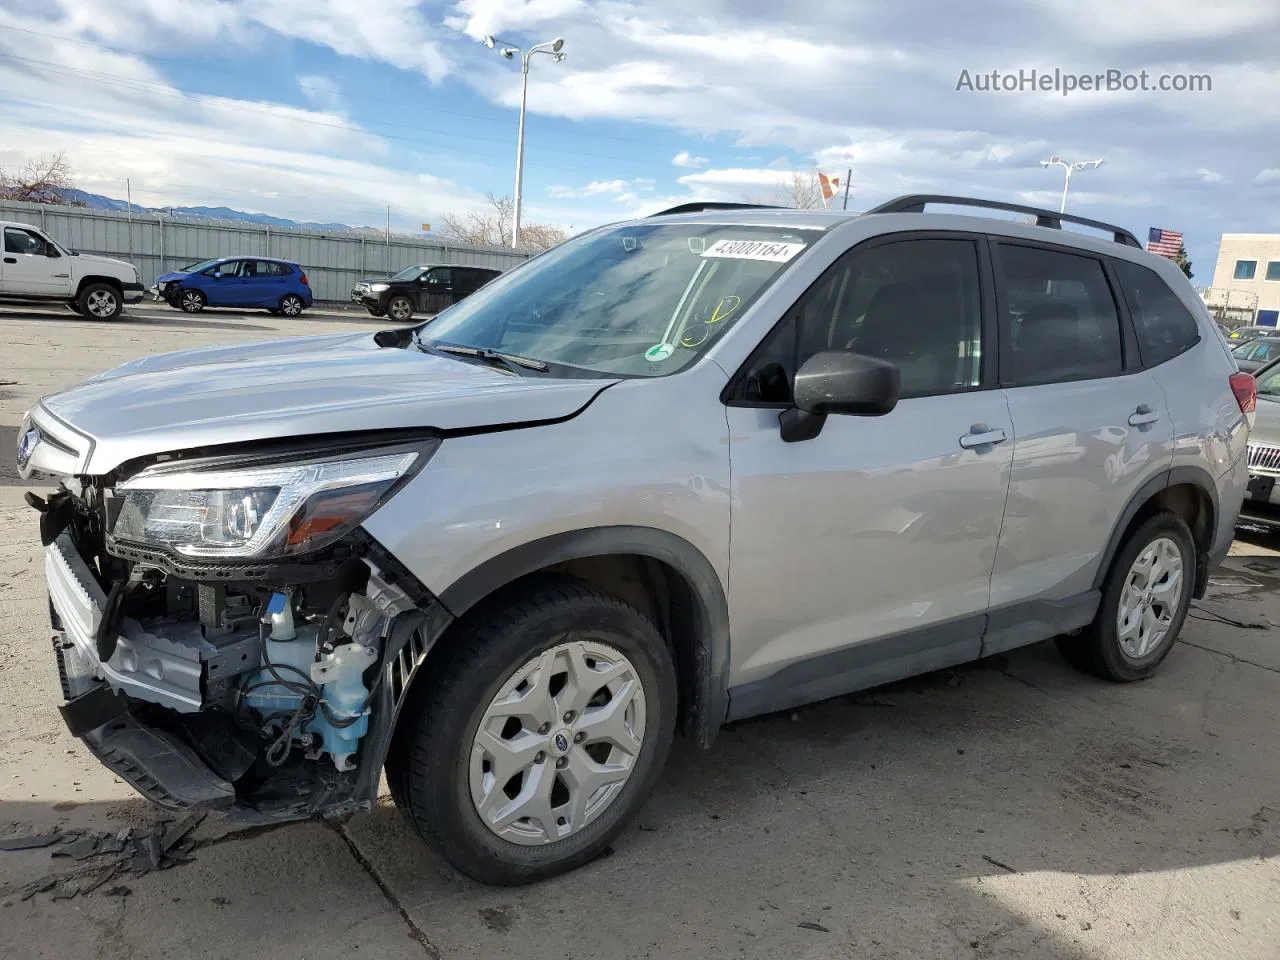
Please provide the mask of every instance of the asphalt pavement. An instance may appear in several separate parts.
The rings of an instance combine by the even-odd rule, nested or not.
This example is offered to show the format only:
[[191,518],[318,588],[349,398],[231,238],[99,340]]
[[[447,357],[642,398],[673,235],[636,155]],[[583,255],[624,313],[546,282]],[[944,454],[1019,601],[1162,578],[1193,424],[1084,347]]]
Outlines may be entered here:
[[[71,843],[0,853],[0,957],[27,958],[442,958],[899,958],[1276,958],[1280,952],[1280,758],[1274,746],[1280,719],[1280,556],[1266,537],[1240,539],[1158,676],[1137,685],[1113,686],[1072,672],[1050,644],[726,729],[709,753],[678,743],[657,792],[608,856],[566,877],[524,889],[492,889],[458,876],[422,845],[385,797],[376,810],[341,824],[315,823],[244,832],[210,817],[174,845],[172,861],[148,872],[122,868],[120,853],[65,857]],[[0,839],[45,835],[149,836],[159,815],[98,763],[61,725],[35,514],[25,507],[10,453],[21,414],[37,397],[136,356],[185,347],[326,331],[378,329],[371,317],[306,314],[299,319],[211,312],[191,318],[162,308],[104,323],[46,311],[0,311],[0,711]]]

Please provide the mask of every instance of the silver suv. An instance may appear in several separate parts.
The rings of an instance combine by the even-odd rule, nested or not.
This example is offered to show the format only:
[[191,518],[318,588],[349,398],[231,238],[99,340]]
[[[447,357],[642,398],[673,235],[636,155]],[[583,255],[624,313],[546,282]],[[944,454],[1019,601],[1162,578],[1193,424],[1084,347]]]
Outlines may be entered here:
[[[544,878],[592,860],[626,827],[656,782],[675,732],[709,748],[721,725],[1054,638],[1070,663],[1117,682],[1147,678],[1168,653],[1211,568],[1226,555],[1247,481],[1246,445],[1255,395],[1183,274],[1117,227],[1027,208],[952,197],[907,197],[862,215],[703,204],[592,231],[535,258],[417,327],[209,348],[141,359],[39,402],[20,431],[19,469],[65,479],[48,498],[37,497],[67,725],[99,759],[152,800],[172,808],[219,807],[256,823],[368,808],[385,767],[394,801],[425,839],[464,874],[507,885]],[[924,211],[942,203],[1033,214],[1035,223]]]

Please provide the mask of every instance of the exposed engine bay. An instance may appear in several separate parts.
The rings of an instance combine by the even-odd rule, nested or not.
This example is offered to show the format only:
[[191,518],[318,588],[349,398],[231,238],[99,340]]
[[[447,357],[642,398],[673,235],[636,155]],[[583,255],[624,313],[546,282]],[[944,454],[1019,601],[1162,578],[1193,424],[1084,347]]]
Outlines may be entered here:
[[229,806],[267,820],[353,811],[373,801],[394,715],[425,652],[430,614],[444,615],[431,596],[357,528],[317,553],[283,562],[253,564],[183,559],[114,540],[106,533],[118,520],[123,498],[90,477],[69,481],[47,500],[28,493],[28,502],[40,512],[56,650],[66,701],[63,716],[101,760],[154,801],[170,807]]

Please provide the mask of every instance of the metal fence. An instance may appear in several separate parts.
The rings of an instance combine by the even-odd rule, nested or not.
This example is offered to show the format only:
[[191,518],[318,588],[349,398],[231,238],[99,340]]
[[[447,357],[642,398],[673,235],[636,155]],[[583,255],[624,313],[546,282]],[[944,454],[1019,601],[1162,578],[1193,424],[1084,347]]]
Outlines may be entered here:
[[393,234],[386,236],[335,233],[303,228],[289,228],[152,213],[130,215],[120,212],[0,200],[0,219],[36,225],[60,243],[79,252],[110,256],[135,264],[148,288],[157,275],[209,258],[225,256],[256,255],[295,261],[305,270],[317,300],[347,300],[351,286],[363,278],[394,273],[410,265],[429,262],[476,266],[506,270],[524,261],[528,255],[504,248],[475,246]]

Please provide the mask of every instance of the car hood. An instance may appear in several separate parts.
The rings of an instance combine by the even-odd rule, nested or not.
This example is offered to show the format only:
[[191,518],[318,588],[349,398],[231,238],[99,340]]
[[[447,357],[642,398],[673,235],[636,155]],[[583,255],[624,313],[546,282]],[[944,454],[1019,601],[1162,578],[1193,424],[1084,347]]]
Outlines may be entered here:
[[131,272],[135,269],[131,263],[118,259],[97,255],[77,253],[73,256],[83,272],[86,272],[86,268],[99,267],[105,267]]
[[155,278],[157,283],[184,279],[192,275],[188,273],[179,271],[170,271]]
[[516,375],[468,361],[421,353],[413,348],[380,347],[372,334],[359,333],[197,349],[143,358],[106,372],[77,387],[44,398],[31,416],[41,432],[76,461],[75,473],[102,474],[136,458],[173,451],[280,438],[403,428],[430,428],[453,431],[495,426],[512,426],[573,416],[615,380],[548,378]]

